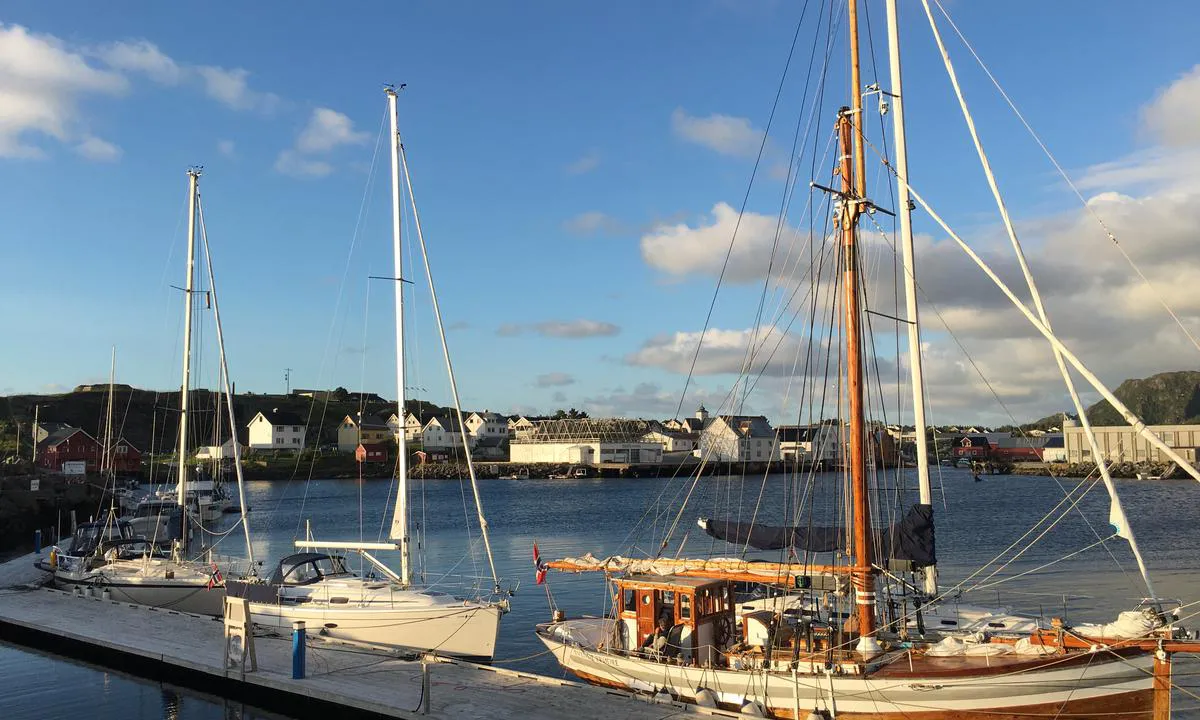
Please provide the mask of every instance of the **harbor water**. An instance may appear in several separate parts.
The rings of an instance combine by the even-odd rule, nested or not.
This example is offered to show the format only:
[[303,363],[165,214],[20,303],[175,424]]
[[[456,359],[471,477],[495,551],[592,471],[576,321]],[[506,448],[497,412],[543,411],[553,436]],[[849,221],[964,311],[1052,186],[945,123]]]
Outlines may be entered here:
[[[746,521],[757,504],[762,522],[781,522],[790,503],[779,500],[814,486],[817,506],[840,479],[833,473],[813,478],[814,485],[784,477],[673,479],[486,480],[480,485],[502,586],[513,589],[512,611],[504,617],[496,654],[496,664],[556,676],[563,674],[532,633],[533,624],[549,619],[552,603],[569,615],[598,614],[605,609],[607,591],[601,575],[551,573],[545,586],[534,583],[533,544],[546,559],[583,554],[657,554],[667,529],[676,526],[665,555],[675,555],[686,535],[684,555],[737,555],[737,548],[711,541],[696,525],[697,516],[735,517],[739,506]],[[1073,622],[1106,622],[1143,599],[1146,591],[1126,542],[1112,536],[1104,486],[1074,479],[991,475],[978,481],[967,471],[940,467],[934,493],[941,586],[979,587],[962,601],[1003,606],[1047,617],[1066,614]],[[0,703],[7,718],[83,717],[129,720],[280,717],[240,705],[0,643],[0,669],[9,687]],[[321,540],[378,540],[389,528],[395,488],[388,480],[298,480],[248,483],[247,492],[254,553],[265,575],[307,530]],[[1118,481],[1122,498],[1160,597],[1200,601],[1200,487],[1188,481]],[[493,584],[480,540],[469,485],[452,479],[413,483],[414,555],[428,585],[458,594],[473,585],[488,590]],[[1187,692],[1176,692],[1174,718],[1200,719],[1199,662],[1181,657],[1176,665],[1176,680]],[[229,515],[208,536],[220,554],[245,555],[244,540],[235,515]],[[969,577],[1012,544],[1009,559],[1049,526],[1038,541],[991,577],[992,569]],[[881,514],[914,501],[911,491],[885,493]],[[1048,513],[1051,519],[1032,535],[1021,537]],[[1183,624],[1200,628],[1200,613]],[[880,484],[912,485],[883,477]]]

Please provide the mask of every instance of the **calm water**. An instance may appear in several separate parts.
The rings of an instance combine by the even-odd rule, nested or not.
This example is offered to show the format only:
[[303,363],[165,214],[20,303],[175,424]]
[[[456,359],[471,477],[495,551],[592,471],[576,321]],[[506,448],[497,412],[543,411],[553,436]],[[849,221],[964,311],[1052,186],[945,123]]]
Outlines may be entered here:
[[[653,553],[691,486],[688,480],[483,481],[482,488],[498,571],[507,586],[517,585],[511,613],[503,619],[496,663],[559,676],[561,672],[530,629],[549,617],[547,589],[533,584],[532,545],[536,540],[544,557],[627,552],[631,545]],[[155,718],[255,718],[268,716],[214,700],[0,644],[0,671],[18,692],[7,691],[0,703],[9,717],[65,717],[83,713],[92,718],[132,720]],[[1073,490],[1079,495],[1078,481],[1019,477],[988,478],[978,484],[966,471],[944,468],[935,495],[939,557],[945,586],[964,578],[1015,541]],[[309,482],[250,483],[248,492],[255,556],[269,565],[288,551],[308,520],[317,539],[377,538],[390,517],[389,502],[395,492],[387,481],[316,480]],[[1033,613],[1061,614],[1065,595],[1070,618],[1076,621],[1107,621],[1145,595],[1135,564],[1123,541],[1112,541],[1018,580],[974,593],[967,601],[1006,605]],[[1161,596],[1200,601],[1200,487],[1187,482],[1120,483],[1120,492]],[[429,481],[413,486],[415,522],[425,531],[418,557],[429,570],[426,582],[458,585],[489,577],[476,530],[468,540],[464,517],[475,527],[469,487],[454,481]],[[785,478],[773,476],[763,485],[762,479],[705,478],[696,486],[669,547],[675,550],[687,535],[685,554],[734,554],[730,545],[715,546],[695,525],[697,515],[726,516],[725,508],[753,507],[761,495],[759,518],[778,522],[799,488]],[[1039,542],[992,580],[1033,569],[1075,552],[1110,534],[1107,495],[1097,484]],[[571,614],[598,613],[603,607],[605,590],[601,576],[550,574],[548,589],[557,605]],[[826,514],[836,507],[835,475],[817,478],[814,506]],[[1196,691],[1197,663],[1179,661],[1176,680]],[[1199,701],[1180,696],[1174,717],[1200,719]],[[220,553],[245,554],[240,528],[219,542]],[[1186,624],[1200,627],[1200,615]]]

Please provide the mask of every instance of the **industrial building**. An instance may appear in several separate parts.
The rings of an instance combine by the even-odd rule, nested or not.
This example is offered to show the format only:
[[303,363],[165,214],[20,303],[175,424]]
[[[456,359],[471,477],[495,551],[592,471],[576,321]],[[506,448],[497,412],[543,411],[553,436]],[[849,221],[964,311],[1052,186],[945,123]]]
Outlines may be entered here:
[[512,439],[510,445],[510,461],[516,463],[565,463],[594,466],[605,464],[661,464],[664,446],[657,442],[649,442],[643,439],[652,429],[651,423],[644,420],[583,418],[537,421],[532,432]]
[[[1092,426],[1102,458],[1108,462],[1155,463],[1171,462],[1130,426]],[[1200,425],[1156,425],[1146,427],[1153,432],[1169,447],[1176,451],[1188,462],[1196,462],[1196,449],[1200,444]],[[1083,427],[1069,421],[1062,427],[1067,461],[1071,463],[1095,462]]]

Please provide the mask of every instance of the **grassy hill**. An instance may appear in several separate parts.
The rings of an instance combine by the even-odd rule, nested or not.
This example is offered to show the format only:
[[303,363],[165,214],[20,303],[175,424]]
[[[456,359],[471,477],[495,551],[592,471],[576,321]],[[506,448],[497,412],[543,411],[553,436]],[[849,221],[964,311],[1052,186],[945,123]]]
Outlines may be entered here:
[[[1176,371],[1162,373],[1143,379],[1128,379],[1115,389],[1114,394],[1147,424],[1200,424],[1200,371]],[[1087,409],[1088,420],[1095,425],[1125,425],[1125,421],[1108,402],[1103,400]]]
[[[27,453],[35,405],[40,407],[38,418],[44,422],[60,422],[81,428],[99,438],[103,431],[107,410],[108,392],[104,389],[50,395],[18,395],[0,398],[0,432],[11,447],[17,421],[22,425],[22,454]],[[122,435],[141,451],[168,452],[176,446],[179,417],[179,391],[160,391],[117,387],[114,394],[113,422],[116,434]],[[235,396],[234,406],[241,441],[246,442],[246,425],[258,411],[282,410],[295,413],[309,421],[308,445],[335,443],[338,423],[347,415],[360,411],[357,401],[314,400],[308,397],[246,393]],[[189,423],[193,445],[211,445],[217,413],[216,394],[207,390],[195,390],[189,405],[198,412],[190,413]],[[422,406],[424,412],[445,412],[444,408],[417,399],[405,403],[411,412]],[[395,404],[374,403],[363,408],[368,415],[395,411]],[[227,412],[222,405],[220,423],[222,437],[228,438]]]

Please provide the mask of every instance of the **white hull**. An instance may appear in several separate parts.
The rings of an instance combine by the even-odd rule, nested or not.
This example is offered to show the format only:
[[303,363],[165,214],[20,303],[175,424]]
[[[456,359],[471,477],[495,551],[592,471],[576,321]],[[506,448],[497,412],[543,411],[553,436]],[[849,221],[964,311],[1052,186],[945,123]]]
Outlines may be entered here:
[[[538,635],[562,666],[589,682],[646,693],[668,692],[677,700],[696,703],[699,691],[708,690],[720,705],[737,709],[748,703],[757,703],[768,715],[785,718],[818,710],[831,714],[883,717],[984,713],[1018,717],[1034,708],[1052,708],[1068,702],[1075,707],[1093,704],[1099,706],[1143,703],[1152,688],[1153,658],[1146,654],[1121,658],[1100,650],[1086,663],[1066,663],[1053,657],[1040,658],[1037,669],[1018,672],[892,677],[830,674],[802,663],[799,671],[732,670],[676,665],[620,653],[596,650],[594,642],[607,633],[602,620],[562,622],[539,627]],[[902,658],[896,664],[907,667]]]
[[285,605],[250,602],[251,621],[260,626],[273,629],[281,633],[291,633],[293,621],[305,621],[307,632],[337,639],[383,646],[433,652],[438,654],[480,661],[490,661],[494,654],[501,612],[498,606],[458,600],[445,604],[406,607],[400,592],[397,601],[389,605],[374,603],[367,605],[312,603],[301,605]]
[[[54,572],[53,585],[59,589],[70,590],[78,586],[98,597],[107,589],[110,600],[211,616],[222,616],[225,591],[222,584],[212,582],[206,569],[199,569],[162,560],[153,559],[149,561],[119,561],[90,571],[78,572],[60,569]],[[166,578],[167,569],[171,571],[173,578]]]

